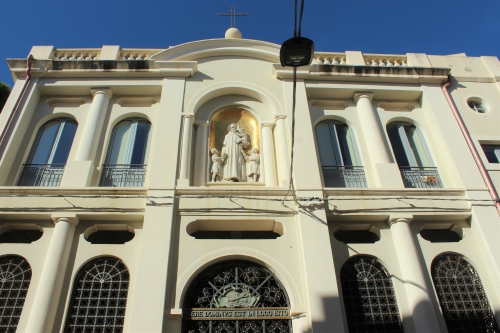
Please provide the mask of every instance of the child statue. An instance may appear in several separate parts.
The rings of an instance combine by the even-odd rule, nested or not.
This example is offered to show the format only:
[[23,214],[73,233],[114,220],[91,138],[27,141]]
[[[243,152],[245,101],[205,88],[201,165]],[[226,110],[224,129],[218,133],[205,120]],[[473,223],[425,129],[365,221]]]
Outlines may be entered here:
[[250,171],[248,175],[250,183],[251,182],[258,182],[260,174],[260,156],[258,152],[259,152],[257,148],[253,148],[250,153],[248,159],[250,161],[249,170]]
[[221,175],[223,160],[223,158],[219,156],[219,152],[216,148],[212,148],[214,149],[211,149],[212,157],[212,162],[213,162],[211,170],[212,177],[211,182],[219,182],[222,178],[222,173]]

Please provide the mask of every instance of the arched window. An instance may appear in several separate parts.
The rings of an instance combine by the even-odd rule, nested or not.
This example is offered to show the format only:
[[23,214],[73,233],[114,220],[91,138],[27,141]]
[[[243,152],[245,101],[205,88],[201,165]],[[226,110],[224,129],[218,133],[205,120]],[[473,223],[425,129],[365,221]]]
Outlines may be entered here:
[[76,276],[67,315],[64,333],[97,332],[107,332],[116,333],[123,332],[123,328],[129,283],[130,279],[128,270],[122,261],[118,259],[110,257],[101,257],[91,261],[82,267]]
[[59,186],[64,170],[65,165],[73,142],[77,127],[77,123],[73,120],[68,118],[59,118],[49,121],[41,126],[38,132],[27,161],[23,169],[18,185],[23,186]]
[[19,256],[6,256],[0,258],[0,332],[15,332],[22,312],[23,307],[30,283],[32,274],[30,265],[25,259]]
[[147,120],[138,118],[131,118],[120,122],[114,127],[101,182],[101,186],[126,187],[142,187],[143,185],[146,172],[146,164],[149,152],[150,130],[151,125]]
[[433,164],[430,153],[426,145],[420,130],[411,124],[402,122],[395,122],[387,125],[387,131],[396,160],[401,171],[405,186],[409,188],[438,188],[443,187],[437,169]]
[[272,272],[256,264],[244,261],[232,261],[212,266],[195,278],[187,292],[183,308],[183,317],[182,333],[234,333],[238,332],[245,333],[292,333],[292,326],[290,318],[290,304],[285,290],[279,281]]
[[322,168],[325,187],[366,187],[366,180],[363,166],[360,166],[361,162],[357,152],[355,140],[352,131],[346,124],[337,121],[329,120],[318,123],[315,128],[316,138]]
[[469,263],[460,255],[447,254],[436,257],[433,262],[431,268],[433,281],[446,324],[449,333],[459,332],[463,333],[468,332],[500,332],[500,330],[494,316],[480,278],[473,266]]
[[368,256],[357,256],[349,259],[342,267],[340,274],[341,284],[345,309],[349,332],[403,332],[402,324],[400,318],[397,302],[392,282],[389,274],[385,268],[376,258]]

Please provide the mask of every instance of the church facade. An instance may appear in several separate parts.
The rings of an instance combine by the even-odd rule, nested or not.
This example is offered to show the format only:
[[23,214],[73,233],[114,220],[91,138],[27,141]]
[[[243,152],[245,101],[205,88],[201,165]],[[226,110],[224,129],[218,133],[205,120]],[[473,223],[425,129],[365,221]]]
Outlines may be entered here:
[[500,184],[500,61],[495,57],[439,56],[411,53],[404,55],[316,52],[312,65],[298,68],[295,88],[292,69],[279,65],[279,44],[246,39],[230,28],[224,39],[200,40],[164,49],[123,49],[116,45],[95,49],[58,49],[48,46],[33,46],[28,59],[7,59],[15,84],[0,117],[0,332],[172,332],[195,333],[451,332],[500,332],[500,205],[497,194]]

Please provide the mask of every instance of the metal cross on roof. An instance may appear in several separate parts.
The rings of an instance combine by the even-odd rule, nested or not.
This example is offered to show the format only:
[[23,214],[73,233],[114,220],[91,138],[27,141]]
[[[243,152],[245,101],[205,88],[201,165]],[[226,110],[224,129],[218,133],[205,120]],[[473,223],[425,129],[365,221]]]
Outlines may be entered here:
[[230,6],[231,12],[229,13],[218,12],[217,15],[220,16],[231,16],[231,27],[234,28],[235,28],[235,20],[236,16],[249,16],[249,13],[236,13],[236,6]]

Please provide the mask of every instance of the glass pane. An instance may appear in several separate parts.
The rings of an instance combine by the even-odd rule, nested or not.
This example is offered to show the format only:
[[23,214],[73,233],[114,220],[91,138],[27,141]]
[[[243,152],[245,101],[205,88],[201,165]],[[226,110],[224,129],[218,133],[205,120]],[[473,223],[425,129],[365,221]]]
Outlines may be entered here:
[[431,166],[428,160],[426,152],[424,148],[422,139],[419,134],[415,126],[405,126],[405,129],[407,136],[409,142],[415,158],[419,167],[427,167]]
[[67,160],[74,138],[76,132],[77,126],[76,122],[70,121],[66,121],[62,132],[56,147],[53,158],[50,162],[55,164],[57,163],[66,164]]
[[139,122],[137,125],[137,131],[135,137],[135,142],[133,148],[130,164],[143,164],[147,162],[146,160],[147,156],[146,154],[147,150],[148,140],[150,128],[150,124],[146,122]]
[[349,129],[347,125],[343,124],[336,124],[337,133],[342,156],[345,166],[357,166],[358,164],[355,152],[355,148],[354,143],[352,139],[351,133],[349,133]]
[[500,163],[500,162],[495,153],[495,147],[483,147],[483,149],[489,163]]
[[323,166],[334,166],[338,165],[335,158],[334,149],[330,133],[329,123],[325,122],[321,122],[315,127],[316,137],[322,167]]
[[397,124],[390,124],[388,125],[387,126],[387,130],[388,134],[395,157],[398,164],[398,166],[402,167],[406,166],[410,166],[407,158],[405,152],[403,145],[399,136]]
[[49,159],[53,146],[60,124],[60,120],[53,120],[46,123],[40,130],[43,131],[39,138],[38,142],[35,149],[35,152],[29,164],[49,164]]
[[129,161],[125,161],[126,154],[127,150],[127,145],[129,144],[130,128],[132,121],[130,120],[125,120],[116,125],[115,130],[114,139],[112,143],[112,147],[110,156],[107,164],[129,164]]

